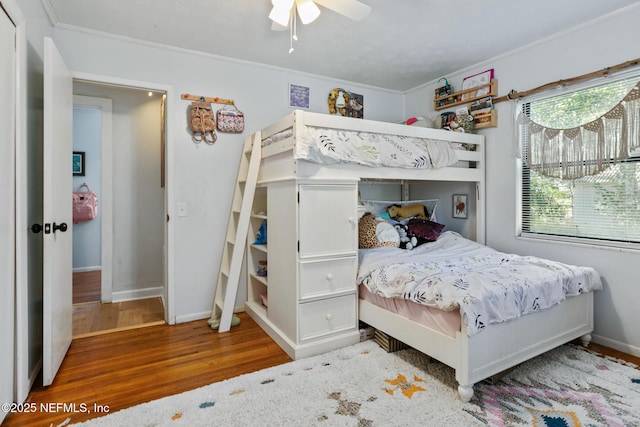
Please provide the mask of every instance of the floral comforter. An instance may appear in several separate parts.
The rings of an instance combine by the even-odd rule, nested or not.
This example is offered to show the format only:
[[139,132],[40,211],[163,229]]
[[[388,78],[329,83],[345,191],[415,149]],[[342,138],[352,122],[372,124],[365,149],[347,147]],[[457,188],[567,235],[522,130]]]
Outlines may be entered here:
[[402,136],[311,127],[306,126],[301,137],[296,143],[296,151],[295,158],[321,164],[345,163],[374,167],[420,168],[442,168],[456,163],[457,157],[454,150],[448,141],[415,138]]
[[[469,240],[452,231],[441,234],[437,241],[421,245],[411,251],[394,248],[380,248],[360,250],[358,282],[367,287],[369,291],[388,298],[404,298],[422,304],[445,310],[459,309],[470,337],[492,323],[507,321],[528,313],[546,309],[563,301],[565,297],[602,288],[600,276],[593,268],[569,265],[535,257],[506,254]],[[390,263],[389,259],[398,260]]]

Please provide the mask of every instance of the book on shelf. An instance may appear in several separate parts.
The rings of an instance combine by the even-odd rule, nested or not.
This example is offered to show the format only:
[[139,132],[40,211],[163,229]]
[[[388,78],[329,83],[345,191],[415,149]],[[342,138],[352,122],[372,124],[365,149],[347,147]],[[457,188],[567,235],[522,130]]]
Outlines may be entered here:
[[488,108],[490,109],[493,107],[492,102],[492,97],[488,96],[489,97],[482,98],[475,101],[471,102],[470,107],[470,111],[483,110]]

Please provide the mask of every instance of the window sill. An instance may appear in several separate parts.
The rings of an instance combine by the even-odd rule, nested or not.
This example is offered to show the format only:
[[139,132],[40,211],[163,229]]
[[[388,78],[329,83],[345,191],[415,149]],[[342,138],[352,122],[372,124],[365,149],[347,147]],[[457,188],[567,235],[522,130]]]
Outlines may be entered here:
[[535,242],[546,243],[560,244],[577,247],[607,250],[618,252],[640,253],[640,244],[634,243],[617,242],[594,239],[589,239],[561,236],[545,235],[530,233],[523,233],[516,237],[515,239]]

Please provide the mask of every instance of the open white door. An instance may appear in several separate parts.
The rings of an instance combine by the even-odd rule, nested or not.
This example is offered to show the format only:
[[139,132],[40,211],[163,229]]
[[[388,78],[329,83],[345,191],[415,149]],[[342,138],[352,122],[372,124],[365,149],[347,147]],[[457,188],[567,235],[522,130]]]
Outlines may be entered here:
[[67,68],[52,39],[44,38],[44,126],[43,173],[44,177],[43,190],[43,313],[43,385],[51,385],[71,343],[72,337],[72,154],[72,135],[73,83],[71,74]]

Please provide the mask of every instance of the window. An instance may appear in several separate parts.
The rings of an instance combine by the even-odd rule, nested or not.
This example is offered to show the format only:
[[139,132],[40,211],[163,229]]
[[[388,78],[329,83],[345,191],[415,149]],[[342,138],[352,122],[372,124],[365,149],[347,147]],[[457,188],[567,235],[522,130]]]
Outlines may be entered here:
[[576,238],[618,246],[621,242],[640,244],[640,117],[635,92],[640,90],[640,74],[635,77],[613,81],[545,99],[531,100],[520,105],[521,116],[518,120],[520,127],[522,158],[521,226],[523,235],[540,235]]

